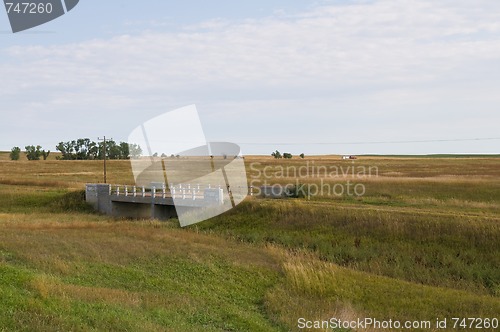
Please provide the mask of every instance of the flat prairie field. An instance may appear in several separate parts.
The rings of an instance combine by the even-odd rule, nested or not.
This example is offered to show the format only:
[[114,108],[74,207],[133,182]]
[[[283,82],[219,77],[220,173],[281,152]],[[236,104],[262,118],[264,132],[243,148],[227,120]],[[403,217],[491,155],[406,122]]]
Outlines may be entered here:
[[[92,331],[350,331],[402,330],[408,325],[413,330],[497,330],[500,317],[500,159],[496,156],[432,156],[424,157],[390,156],[361,156],[355,160],[341,160],[340,156],[316,156],[288,159],[257,156],[245,156],[248,182],[254,193],[234,209],[215,218],[181,229],[178,220],[125,220],[97,214],[84,201],[85,184],[102,182],[103,161],[61,161],[54,154],[46,161],[9,161],[8,153],[0,153],[0,331],[35,331],[73,330]],[[109,184],[134,185],[130,162],[110,160],[107,165]],[[260,192],[263,185],[287,189],[289,197],[277,199],[261,197]],[[366,325],[341,325],[361,321]]]

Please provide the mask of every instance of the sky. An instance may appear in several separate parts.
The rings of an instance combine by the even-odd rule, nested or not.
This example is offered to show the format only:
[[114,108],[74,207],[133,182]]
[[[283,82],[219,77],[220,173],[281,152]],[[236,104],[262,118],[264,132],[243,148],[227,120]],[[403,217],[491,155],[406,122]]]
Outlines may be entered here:
[[156,1],[80,0],[79,6],[53,22],[13,35],[5,11],[0,11],[0,150],[7,151],[15,146],[39,145],[54,152],[57,142],[86,137],[94,139],[104,136],[123,142],[138,125],[167,112],[192,104],[196,104],[207,140],[232,142],[240,145],[244,154],[269,154],[276,149],[297,154],[379,154],[500,153],[500,2],[477,0],[376,0],[368,1],[288,0],[246,1],[216,0]]

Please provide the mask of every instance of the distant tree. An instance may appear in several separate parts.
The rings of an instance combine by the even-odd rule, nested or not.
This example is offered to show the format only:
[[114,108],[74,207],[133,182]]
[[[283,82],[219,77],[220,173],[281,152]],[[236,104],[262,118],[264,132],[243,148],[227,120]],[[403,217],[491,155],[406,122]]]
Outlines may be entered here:
[[[118,144],[113,140],[106,140],[106,155],[107,159],[114,159],[112,160],[121,159],[129,159],[129,148],[127,143],[122,142]],[[104,149],[104,142],[100,142],[98,146],[99,148],[98,159],[103,159],[104,157],[103,153]]]
[[11,150],[10,155],[10,159],[13,160],[19,160],[20,158],[21,149],[18,147],[13,147]]
[[84,160],[93,160],[98,158],[99,154],[99,148],[97,144],[88,138],[84,138],[82,139],[78,139],[75,141],[67,142],[71,145],[75,155],[71,157],[71,159]]
[[43,160],[47,160],[47,159],[50,154],[50,150],[46,151],[47,150],[43,150],[41,151],[41,155],[43,159]]
[[59,142],[55,149],[61,153],[61,156],[57,158],[59,159],[66,160],[72,160],[76,159],[75,149],[76,141],[72,141],[68,142]]
[[292,159],[293,157],[294,156],[290,153],[283,153],[283,158],[288,159]]
[[282,157],[281,153],[277,150],[270,155],[272,156],[276,159],[281,159]]
[[26,152],[26,156],[28,160],[40,160],[41,154],[42,156],[41,146],[37,145],[36,147],[32,145],[30,146],[26,146],[25,148]]
[[[97,143],[87,138],[81,138],[79,139],[66,142],[60,142],[55,149],[61,152],[61,156],[56,157],[59,159],[68,160],[89,160],[104,159],[104,142]],[[113,140],[106,140],[106,157],[109,159],[130,159],[131,155],[134,158],[139,158],[142,153],[142,149],[136,144],[130,144],[123,142],[117,143]]]
[[88,159],[90,160],[94,160],[98,159],[99,155],[99,144],[93,141],[91,142],[90,143],[88,149]]
[[88,157],[88,146],[90,143],[90,139],[77,139],[76,141],[72,141],[72,144],[73,142],[75,148],[74,148],[77,160],[86,160]]
[[130,158],[135,159],[139,159],[142,154],[142,150],[140,146],[136,144],[129,144],[128,149],[129,147],[129,152]]
[[298,156],[300,156],[300,158],[304,159],[305,158],[305,154],[303,153],[302,153]]
[[130,149],[129,144],[125,142],[121,142],[119,145],[120,150],[120,154],[119,159],[130,159]]
[[[106,148],[107,158],[110,159],[120,159],[122,153],[120,145],[116,145],[118,144],[113,140],[107,140],[106,143]],[[102,141],[101,145],[101,147],[103,143]]]

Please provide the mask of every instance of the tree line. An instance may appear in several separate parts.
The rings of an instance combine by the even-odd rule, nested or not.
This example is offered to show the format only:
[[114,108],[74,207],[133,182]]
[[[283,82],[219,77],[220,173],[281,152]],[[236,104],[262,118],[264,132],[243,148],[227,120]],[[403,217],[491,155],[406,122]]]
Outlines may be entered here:
[[[56,150],[61,153],[55,158],[59,160],[100,160],[104,159],[104,150],[107,159],[124,159],[137,158],[141,156],[142,150],[138,144],[129,144],[125,142],[120,142],[118,143],[113,140],[106,140],[106,143],[92,141],[88,138],[79,139],[65,142],[61,142],[56,145]],[[46,151],[39,145],[35,146],[31,145],[25,147],[25,152],[27,160],[40,160],[42,157],[45,161],[50,154],[50,150]],[[13,147],[11,151],[10,156],[11,160],[19,160],[21,155],[21,149],[18,147]],[[104,149],[104,144],[106,145]]]
[[[25,147],[25,154],[28,160],[40,160],[42,157],[44,161],[45,160],[46,160],[50,154],[51,150],[42,150],[42,147],[39,145],[35,146],[31,145]],[[10,156],[11,160],[20,160],[21,150],[19,147],[15,147],[11,149]]]
[[[277,150],[270,154],[276,159],[292,159],[293,157],[294,156],[290,153],[283,153],[283,154]],[[306,154],[302,153],[298,156],[302,159],[304,159]]]

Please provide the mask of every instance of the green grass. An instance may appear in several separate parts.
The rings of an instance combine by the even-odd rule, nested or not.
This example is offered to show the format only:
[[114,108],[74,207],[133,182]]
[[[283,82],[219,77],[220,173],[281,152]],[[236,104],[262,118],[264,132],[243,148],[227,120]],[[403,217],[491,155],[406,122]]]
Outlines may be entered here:
[[92,208],[85,203],[85,191],[69,191],[66,189],[45,188],[25,186],[9,186],[0,184],[0,200],[3,204],[0,205],[0,213],[39,213],[44,212],[48,213],[59,212],[92,212]]
[[[134,224],[101,222],[97,223],[67,222],[47,223],[32,218],[31,222],[14,221],[7,224],[1,223],[0,271],[1,279],[0,321],[4,329],[15,330],[49,329],[56,326],[64,330],[137,330],[160,331],[169,329],[178,331],[199,330],[270,331],[283,329],[266,316],[263,300],[266,290],[278,282],[280,277],[277,263],[261,249],[238,245],[220,240],[215,241],[204,235],[189,234],[157,224],[145,223]],[[244,256],[234,258],[220,248],[232,248]],[[60,219],[65,215],[53,215],[51,219]],[[84,214],[78,219],[86,219]]]

